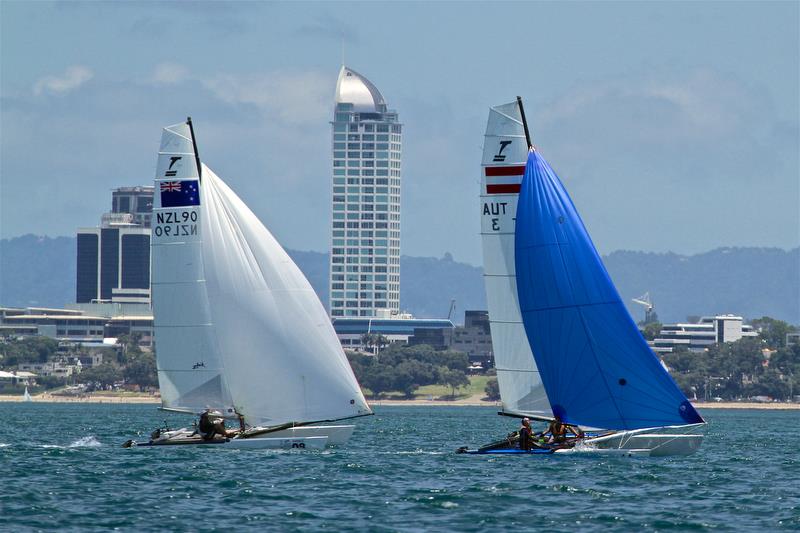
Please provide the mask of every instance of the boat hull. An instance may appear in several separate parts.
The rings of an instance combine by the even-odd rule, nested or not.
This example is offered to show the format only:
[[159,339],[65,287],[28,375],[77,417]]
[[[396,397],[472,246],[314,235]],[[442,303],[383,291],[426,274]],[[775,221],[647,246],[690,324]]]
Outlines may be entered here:
[[619,449],[624,450],[647,450],[650,456],[677,456],[694,454],[701,446],[704,436],[700,434],[646,434],[628,435],[622,433],[594,444],[591,439],[586,441],[586,445],[601,450]]
[[263,436],[256,436],[245,438],[224,438],[204,439],[195,431],[189,428],[183,428],[178,430],[173,430],[160,432],[147,442],[141,443],[131,440],[126,442],[122,447],[151,447],[174,446],[209,446],[238,449],[322,449],[327,445],[329,440],[327,435],[299,434],[294,435],[286,434],[267,434]]
[[312,426],[301,426],[267,433],[264,435],[274,438],[296,438],[319,437],[327,437],[327,446],[340,446],[346,444],[352,435],[355,427],[354,425],[341,425],[321,426],[316,425]]
[[217,439],[206,441],[200,438],[185,438],[167,439],[159,441],[150,441],[146,443],[140,443],[132,442],[128,447],[192,446],[219,447],[227,449],[295,449],[299,450],[312,449],[324,449],[327,443],[327,437],[321,436],[313,437],[291,438],[277,438],[273,437],[238,439]]
[[[492,454],[521,455],[544,455],[554,453],[572,453],[604,455],[621,455],[625,456],[642,455],[655,457],[674,456],[685,456],[693,454],[700,448],[704,437],[703,433],[673,433],[677,428],[655,428],[650,430],[637,430],[606,433],[601,435],[589,434],[583,439],[570,440],[568,445],[553,449],[545,447],[526,451],[517,448],[517,440],[510,438],[490,444],[476,450],[461,449],[457,452],[477,455]],[[694,431],[702,430],[703,424],[684,428]]]

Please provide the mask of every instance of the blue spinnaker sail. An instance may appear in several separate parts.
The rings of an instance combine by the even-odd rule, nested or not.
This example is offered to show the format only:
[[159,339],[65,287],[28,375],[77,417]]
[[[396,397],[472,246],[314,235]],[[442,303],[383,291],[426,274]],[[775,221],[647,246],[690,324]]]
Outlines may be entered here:
[[516,217],[515,256],[518,294],[525,329],[554,414],[567,423],[601,428],[625,430],[699,423],[703,420],[663,367],[644,339],[623,304],[569,196],[557,175],[539,154],[533,151],[529,154],[520,193]]

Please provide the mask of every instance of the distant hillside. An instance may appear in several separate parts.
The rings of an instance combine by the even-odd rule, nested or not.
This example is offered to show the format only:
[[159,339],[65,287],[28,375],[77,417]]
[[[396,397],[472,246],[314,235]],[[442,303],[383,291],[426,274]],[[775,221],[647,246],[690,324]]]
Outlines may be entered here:
[[648,291],[661,321],[673,322],[685,320],[688,315],[705,315],[731,313],[750,318],[769,316],[800,325],[800,247],[787,251],[774,248],[721,248],[688,257],[665,252],[660,254],[617,250],[603,259],[620,292],[637,320],[644,317],[644,308],[630,303],[630,299]]
[[0,306],[25,307],[63,307],[64,303],[75,301],[76,272],[76,238],[64,237],[54,238],[30,235],[0,240]]
[[[689,315],[736,313],[752,319],[766,315],[800,325],[800,248],[787,251],[771,248],[722,248],[689,257],[667,253],[650,253],[627,251],[614,252],[604,258],[607,268],[636,321],[643,318],[644,310],[629,300],[649,291],[660,319],[666,322],[683,321]],[[0,306],[39,306],[60,307],[75,300],[76,238],[61,237],[55,238],[27,236],[0,240]],[[481,268],[454,261],[448,253],[442,258],[430,258],[403,256],[401,260],[401,308],[419,317],[446,317],[451,298],[456,300],[455,320],[462,321],[464,309],[486,309]],[[290,254],[306,275],[327,308],[328,298],[328,257],[326,253],[288,250]]]

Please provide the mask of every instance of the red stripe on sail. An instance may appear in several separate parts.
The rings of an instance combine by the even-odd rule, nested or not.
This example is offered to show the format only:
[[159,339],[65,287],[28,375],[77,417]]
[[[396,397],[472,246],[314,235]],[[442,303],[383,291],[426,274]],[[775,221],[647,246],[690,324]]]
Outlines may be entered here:
[[525,165],[521,166],[513,166],[491,167],[485,167],[485,176],[512,176],[523,175],[525,170]]
[[503,194],[518,193],[520,192],[521,184],[487,184],[486,189],[487,194]]

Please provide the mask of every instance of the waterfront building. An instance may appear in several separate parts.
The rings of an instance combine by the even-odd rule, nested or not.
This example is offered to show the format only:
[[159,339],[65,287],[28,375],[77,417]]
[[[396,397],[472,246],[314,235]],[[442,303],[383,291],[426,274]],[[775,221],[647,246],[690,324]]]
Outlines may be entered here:
[[76,303],[104,302],[137,303],[150,305],[150,221],[152,210],[153,187],[122,187],[112,191],[112,211],[101,216],[101,227],[79,229],[77,236],[77,260]]
[[[139,345],[144,348],[153,347],[153,315],[117,315],[87,314],[81,309],[11,308],[0,308],[0,336],[22,337],[31,336],[45,336],[64,342],[85,345],[108,345],[116,342],[116,338],[122,335],[141,334]],[[106,307],[96,306],[97,310],[113,310],[118,308],[115,304]],[[142,310],[140,305],[136,310]]]
[[415,329],[413,334],[408,340],[408,344],[412,345],[427,344],[439,350],[449,349],[467,354],[471,364],[482,366],[486,368],[493,366],[493,350],[490,329],[488,311],[467,310],[465,314],[464,325],[450,328],[439,328]]
[[384,318],[364,318],[334,317],[332,321],[337,335],[344,349],[369,349],[364,344],[364,335],[382,335],[388,343],[400,342],[405,344],[417,331],[424,330],[440,331],[445,330],[451,331],[454,327],[453,323],[447,319]]
[[396,111],[389,110],[382,95],[370,81],[350,68],[342,66],[337,82],[332,134],[332,226],[329,280],[331,317],[373,317],[399,313],[400,276],[400,207],[402,128]]
[[711,317],[703,317],[696,323],[683,323],[663,325],[658,337],[649,343],[656,353],[670,353],[681,347],[694,352],[701,352],[706,350],[713,344],[720,343],[733,342],[745,337],[755,337],[759,335],[752,326],[744,324],[742,317],[733,315],[719,315]]

